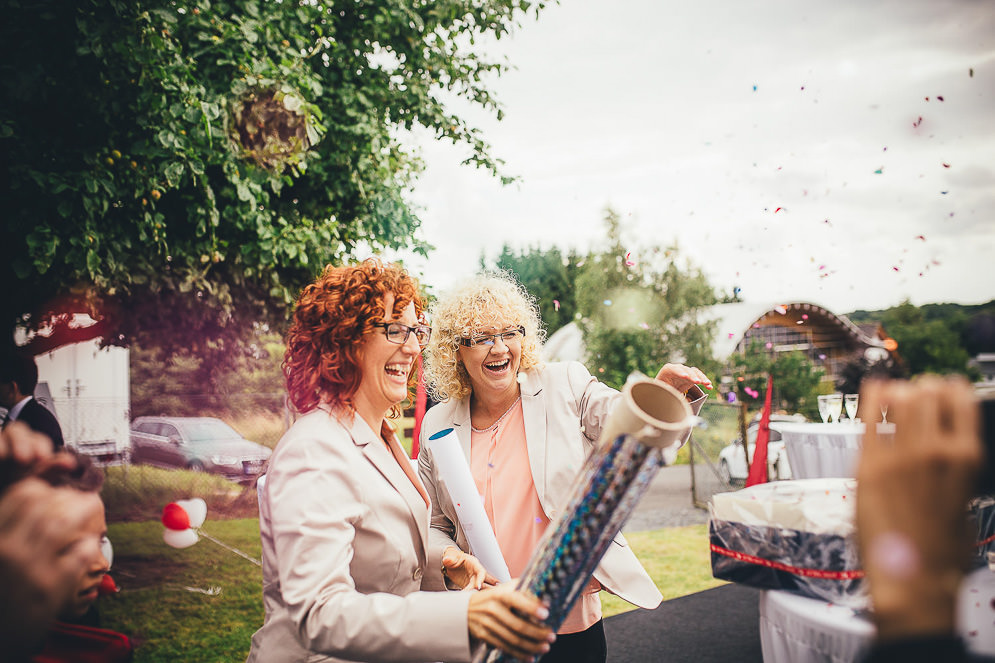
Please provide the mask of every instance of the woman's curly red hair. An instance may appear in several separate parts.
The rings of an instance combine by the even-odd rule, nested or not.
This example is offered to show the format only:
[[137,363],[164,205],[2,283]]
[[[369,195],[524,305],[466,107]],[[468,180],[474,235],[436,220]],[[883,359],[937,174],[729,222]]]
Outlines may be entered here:
[[398,316],[409,303],[414,303],[417,316],[421,319],[424,306],[419,296],[416,282],[401,266],[371,258],[359,264],[339,267],[327,266],[315,282],[305,287],[298,299],[287,339],[287,345],[282,366],[291,402],[297,411],[303,413],[313,410],[321,403],[328,403],[334,411],[349,406],[363,378],[359,366],[359,349],[363,335],[375,329],[371,324],[382,319],[387,294],[394,294],[392,315]]

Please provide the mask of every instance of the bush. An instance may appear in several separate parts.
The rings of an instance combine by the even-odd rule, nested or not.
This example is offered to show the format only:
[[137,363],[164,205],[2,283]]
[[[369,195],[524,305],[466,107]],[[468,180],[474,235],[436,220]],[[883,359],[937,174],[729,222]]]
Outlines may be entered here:
[[247,517],[258,515],[255,482],[248,484],[239,484],[219,476],[205,473],[182,470],[169,470],[143,465],[125,465],[105,468],[105,480],[101,493],[104,503],[108,522],[155,520],[160,518],[163,506],[177,500],[199,497],[206,501],[209,514],[214,518]]

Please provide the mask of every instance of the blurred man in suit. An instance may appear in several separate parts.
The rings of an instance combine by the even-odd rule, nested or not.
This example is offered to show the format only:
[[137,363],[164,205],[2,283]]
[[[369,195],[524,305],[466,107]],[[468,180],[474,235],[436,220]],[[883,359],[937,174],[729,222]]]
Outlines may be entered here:
[[33,356],[14,350],[7,350],[0,357],[0,405],[8,410],[3,423],[5,427],[9,421],[21,421],[37,432],[45,434],[53,441],[54,449],[59,450],[64,447],[64,439],[58,420],[48,409],[33,398],[33,394],[38,382],[38,370]]

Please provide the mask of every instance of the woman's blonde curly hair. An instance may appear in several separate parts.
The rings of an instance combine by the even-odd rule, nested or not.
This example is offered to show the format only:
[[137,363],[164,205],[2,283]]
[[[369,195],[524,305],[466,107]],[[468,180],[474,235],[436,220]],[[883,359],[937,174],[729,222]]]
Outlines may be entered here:
[[429,392],[438,401],[466,398],[472,391],[469,376],[459,356],[460,339],[468,337],[477,329],[490,325],[505,326],[523,325],[526,331],[522,343],[520,370],[527,370],[541,363],[540,352],[545,336],[536,301],[510,272],[497,271],[479,274],[459,284],[435,302],[430,309],[432,324],[432,336],[425,354],[425,374]]

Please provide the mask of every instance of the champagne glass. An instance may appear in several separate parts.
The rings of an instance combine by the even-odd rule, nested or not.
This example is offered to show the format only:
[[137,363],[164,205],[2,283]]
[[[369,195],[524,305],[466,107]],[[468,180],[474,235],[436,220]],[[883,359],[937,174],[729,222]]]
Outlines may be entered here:
[[858,402],[859,394],[847,394],[844,398],[845,409],[848,416],[851,421],[856,421],[856,417],[858,406]]
[[818,410],[823,423],[827,423],[829,416],[828,395],[819,395],[817,398]]
[[843,409],[843,395],[840,393],[829,394],[827,399],[830,421],[833,423],[838,423]]

